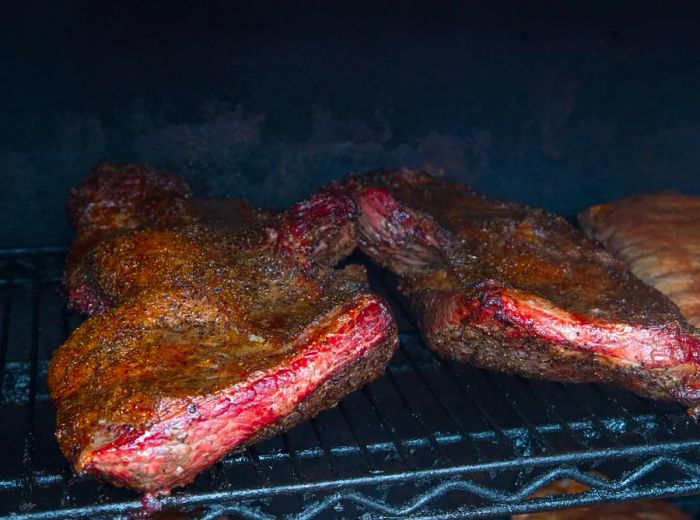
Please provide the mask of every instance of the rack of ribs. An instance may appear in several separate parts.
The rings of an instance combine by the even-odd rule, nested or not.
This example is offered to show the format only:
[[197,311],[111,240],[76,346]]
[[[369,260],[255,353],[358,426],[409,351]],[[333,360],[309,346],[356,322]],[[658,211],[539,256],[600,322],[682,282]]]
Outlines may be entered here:
[[134,164],[100,165],[70,196],[69,211],[78,234],[69,258],[65,282],[70,305],[93,316],[83,323],[53,355],[48,374],[50,393],[57,407],[57,440],[75,470],[148,494],[165,493],[194,479],[195,475],[230,452],[281,432],[336,404],[344,396],[381,374],[397,346],[397,331],[387,304],[368,290],[364,270],[357,265],[335,270],[330,266],[355,246],[356,206],[344,187],[334,183],[280,215],[259,211],[240,201],[207,201],[193,198],[187,185],[177,176]]
[[700,410],[700,342],[672,302],[656,290],[642,283],[621,262],[562,218],[533,207],[486,197],[463,185],[447,182],[413,170],[392,170],[351,176],[344,182],[354,193],[359,206],[360,245],[366,254],[399,277],[398,289],[412,312],[428,345],[441,355],[489,369],[566,382],[613,382],[646,397],[682,402],[693,416]]
[[614,203],[593,206],[579,216],[580,223],[589,236],[603,243],[619,258],[628,265],[633,273],[674,301],[688,322],[696,327],[700,326],[700,198],[667,192],[656,194],[632,196]]

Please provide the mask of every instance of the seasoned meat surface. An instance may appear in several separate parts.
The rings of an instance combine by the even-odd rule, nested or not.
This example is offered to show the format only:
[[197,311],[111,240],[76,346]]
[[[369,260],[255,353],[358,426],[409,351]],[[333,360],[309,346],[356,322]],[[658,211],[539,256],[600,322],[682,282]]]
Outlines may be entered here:
[[94,316],[81,325],[55,353],[49,368],[49,388],[57,407],[57,436],[62,450],[77,470],[147,493],[168,492],[172,487],[189,483],[196,474],[231,451],[283,430],[333,405],[345,395],[380,374],[396,346],[396,328],[386,304],[368,290],[363,269],[354,265],[335,271],[329,265],[355,246],[355,205],[344,188],[333,184],[279,215],[258,211],[241,202],[196,200],[190,196],[188,187],[177,177],[138,165],[108,165],[99,167],[73,194],[69,205],[78,233],[66,273],[67,294],[73,306]]
[[700,397],[698,340],[673,303],[656,290],[640,282],[621,262],[559,217],[533,207],[486,197],[463,185],[440,180],[421,172],[395,169],[348,177],[346,184],[355,194],[360,210],[360,246],[371,258],[400,276],[399,289],[415,315],[428,345],[443,355],[484,367],[554,380],[580,382],[592,381],[613,382],[646,396],[680,401],[694,409]]
[[[284,214],[275,215],[271,212],[254,208],[246,201],[237,199],[213,200],[192,198],[189,188],[183,180],[171,173],[158,171],[140,164],[107,164],[100,165],[88,175],[84,183],[72,190],[68,204],[68,211],[78,233],[69,254],[64,282],[69,302],[76,310],[89,315],[99,313],[144,288],[184,283],[184,278],[195,285],[206,270],[210,275],[233,250],[284,252],[285,257],[295,257],[302,264],[332,265],[355,248],[355,205],[337,184],[327,187],[308,200],[297,204]],[[232,260],[229,265],[242,266]]]
[[634,196],[612,203],[593,206],[579,216],[581,225],[589,236],[604,243],[612,252],[628,265],[634,274],[666,295],[676,303],[687,320],[696,327],[700,326],[700,198],[673,193],[660,193]]

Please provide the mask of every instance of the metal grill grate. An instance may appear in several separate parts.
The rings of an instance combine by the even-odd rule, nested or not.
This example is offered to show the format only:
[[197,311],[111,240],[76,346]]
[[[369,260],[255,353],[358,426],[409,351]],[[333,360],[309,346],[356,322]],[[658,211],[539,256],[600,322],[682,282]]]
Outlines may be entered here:
[[[213,519],[231,515],[246,518],[352,518],[356,517],[471,518],[642,497],[686,494],[700,491],[700,428],[689,422],[683,409],[672,404],[650,402],[618,389],[593,385],[564,385],[486,372],[436,358],[422,343],[409,321],[397,306],[402,346],[383,377],[344,399],[339,406],[281,436],[229,457],[200,475],[194,483],[165,500],[166,507],[183,511],[190,517]],[[72,475],[53,438],[54,412],[47,393],[45,374],[51,352],[81,320],[66,312],[57,289],[64,258],[62,249],[0,251],[0,437],[4,440],[0,468],[0,514],[17,518],[92,518],[124,516],[142,507],[134,493]],[[529,499],[532,492],[552,480],[566,475],[590,485],[591,491],[575,496]],[[380,273],[371,272],[375,284]]]

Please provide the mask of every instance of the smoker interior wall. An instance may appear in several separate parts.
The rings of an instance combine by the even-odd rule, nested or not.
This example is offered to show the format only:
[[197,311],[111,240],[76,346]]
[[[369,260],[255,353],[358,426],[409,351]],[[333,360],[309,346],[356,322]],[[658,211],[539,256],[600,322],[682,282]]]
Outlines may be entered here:
[[698,9],[692,3],[650,6],[632,2],[590,4],[574,10],[567,3],[440,3],[413,8],[405,4],[314,4],[260,3],[245,8],[230,2],[104,3],[81,1],[5,5],[0,28],[0,60],[4,74],[0,112],[0,246],[63,244],[71,239],[63,208],[67,192],[99,159],[143,161],[182,172],[199,192],[215,195],[243,195],[262,205],[285,205],[348,171],[395,164],[431,166],[495,194],[512,196],[570,216],[590,204],[635,192],[673,188],[689,192],[700,192],[700,51],[697,31]]

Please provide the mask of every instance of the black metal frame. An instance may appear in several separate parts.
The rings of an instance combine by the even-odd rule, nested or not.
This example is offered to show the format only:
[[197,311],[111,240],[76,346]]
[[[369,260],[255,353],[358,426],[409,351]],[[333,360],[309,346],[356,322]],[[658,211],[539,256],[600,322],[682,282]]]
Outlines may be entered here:
[[[163,506],[181,509],[200,518],[212,519],[226,513],[246,518],[351,518],[363,515],[373,518],[476,518],[620,500],[688,494],[700,491],[700,430],[677,405],[651,402],[614,388],[595,385],[566,385],[492,373],[439,359],[424,346],[410,322],[397,305],[402,347],[383,377],[343,400],[340,405],[286,434],[229,457],[204,473],[191,485],[163,500]],[[62,248],[0,250],[0,438],[4,439],[0,465],[0,514],[20,518],[93,518],[123,516],[143,507],[134,493],[72,475],[53,438],[53,409],[48,398],[44,374],[50,353],[80,320],[66,312],[57,289],[65,252]],[[536,489],[562,476],[586,483],[591,490],[578,495],[530,499]],[[382,277],[373,271],[374,283]]]

